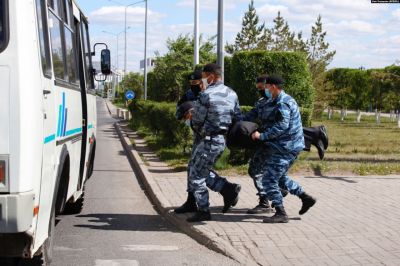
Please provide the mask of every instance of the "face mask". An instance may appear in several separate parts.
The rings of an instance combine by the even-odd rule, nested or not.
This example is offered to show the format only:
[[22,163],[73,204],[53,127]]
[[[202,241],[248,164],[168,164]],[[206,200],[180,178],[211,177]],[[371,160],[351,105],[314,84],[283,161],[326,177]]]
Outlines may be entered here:
[[265,89],[264,92],[265,95],[263,96],[266,97],[267,99],[271,98],[272,95],[271,94],[269,90],[267,89]]
[[188,125],[186,126],[191,127],[191,120],[185,120],[185,125]]
[[205,89],[206,88],[210,85],[208,82],[208,77],[206,78],[202,78],[202,81]]
[[198,84],[196,85],[191,85],[191,90],[196,97],[200,94],[201,88],[202,87]]

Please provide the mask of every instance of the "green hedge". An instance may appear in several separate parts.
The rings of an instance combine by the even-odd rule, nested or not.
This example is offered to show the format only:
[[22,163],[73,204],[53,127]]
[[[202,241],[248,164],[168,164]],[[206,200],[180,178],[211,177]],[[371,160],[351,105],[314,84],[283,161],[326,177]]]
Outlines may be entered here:
[[258,95],[255,89],[255,81],[256,77],[262,74],[280,74],[285,80],[285,91],[295,99],[301,107],[309,108],[313,109],[313,103],[315,91],[312,85],[311,75],[308,68],[305,55],[301,53],[285,52],[251,51],[239,52],[234,54],[229,65],[228,78],[230,86],[237,92],[241,105],[252,105],[258,100]]
[[185,146],[192,141],[191,136],[190,128],[175,118],[175,113],[176,109],[175,104],[162,102],[162,103],[150,101],[134,101],[130,104],[129,108],[132,114],[133,120],[132,120],[134,127],[138,128],[140,127],[144,127],[149,130],[162,139],[164,144],[169,147],[176,146]]

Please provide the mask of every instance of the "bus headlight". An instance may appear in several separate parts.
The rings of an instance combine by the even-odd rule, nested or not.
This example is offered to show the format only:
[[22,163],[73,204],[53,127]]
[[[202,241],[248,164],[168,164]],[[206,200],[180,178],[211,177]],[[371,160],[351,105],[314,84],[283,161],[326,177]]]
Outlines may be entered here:
[[8,192],[8,157],[2,156],[0,154],[0,192]]

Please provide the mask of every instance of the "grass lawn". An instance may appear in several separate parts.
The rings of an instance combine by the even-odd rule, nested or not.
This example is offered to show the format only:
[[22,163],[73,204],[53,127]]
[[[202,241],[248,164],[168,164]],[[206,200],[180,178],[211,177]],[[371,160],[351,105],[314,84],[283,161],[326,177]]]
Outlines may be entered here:
[[[311,152],[302,152],[296,162],[290,170],[290,174],[333,175],[375,175],[400,174],[400,128],[397,127],[397,123],[390,122],[388,118],[382,117],[379,125],[375,123],[374,117],[363,116],[361,124],[355,123],[356,119],[355,115],[348,115],[345,121],[340,121],[338,115],[331,120],[324,119],[313,121],[312,126],[324,125],[328,128],[329,142],[329,146],[327,150],[323,161],[319,160],[316,148],[312,147]],[[138,131],[152,149],[156,151],[161,160],[165,161],[177,170],[185,170],[190,156],[190,149],[176,148],[166,148],[165,143],[160,143],[157,137],[153,135],[144,128],[139,128]],[[232,166],[227,163],[227,159],[229,151],[227,150],[222,156],[216,164],[215,168],[220,171],[222,175],[243,174],[247,174],[247,169],[248,165]]]
[[326,152],[324,160],[320,162],[315,147],[309,152],[303,152],[298,161],[293,167],[292,172],[310,171],[315,174],[336,173],[351,173],[361,175],[380,174],[378,175],[393,174],[400,174],[400,128],[398,128],[397,123],[390,122],[389,118],[382,117],[380,124],[376,124],[374,116],[363,116],[361,124],[356,123],[356,115],[350,115],[342,122],[337,115],[333,120],[314,120],[312,124],[316,126],[324,124],[328,127],[329,142],[329,146]]

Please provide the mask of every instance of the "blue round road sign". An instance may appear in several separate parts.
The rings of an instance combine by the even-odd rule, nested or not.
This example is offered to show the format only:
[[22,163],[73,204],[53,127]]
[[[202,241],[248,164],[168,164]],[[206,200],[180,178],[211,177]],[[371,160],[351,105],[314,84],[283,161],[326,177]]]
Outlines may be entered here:
[[135,98],[135,93],[132,91],[126,91],[125,94],[125,96],[127,100],[131,100]]

